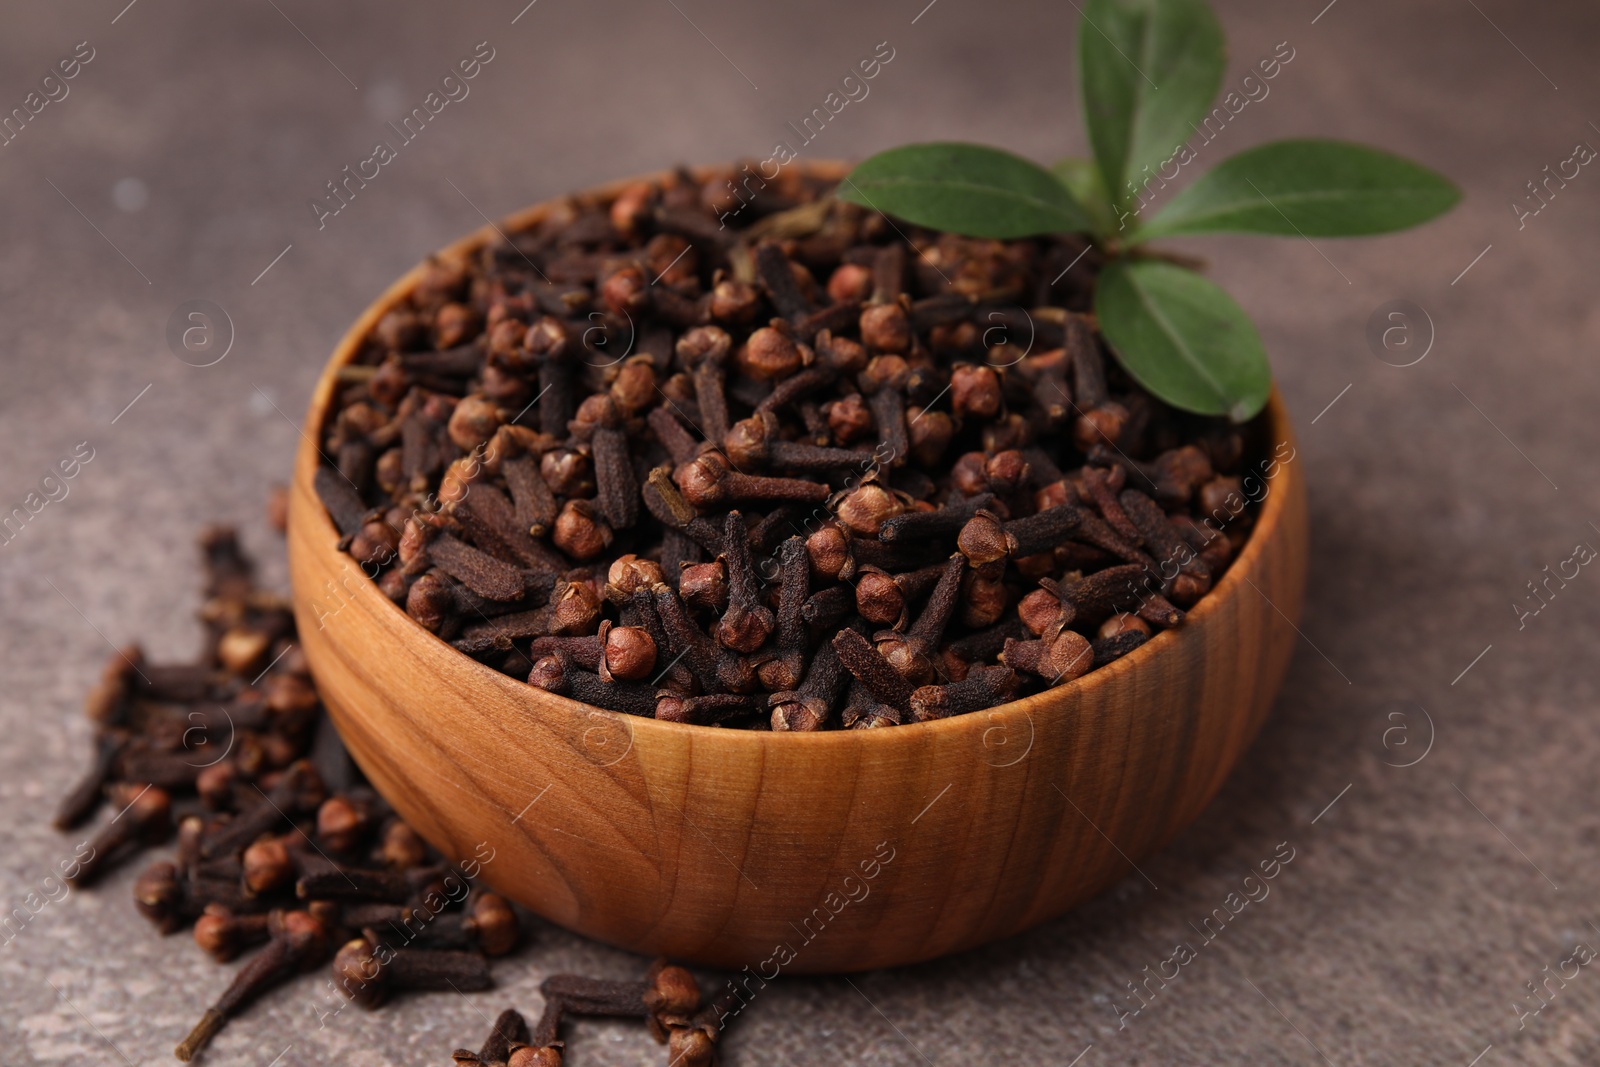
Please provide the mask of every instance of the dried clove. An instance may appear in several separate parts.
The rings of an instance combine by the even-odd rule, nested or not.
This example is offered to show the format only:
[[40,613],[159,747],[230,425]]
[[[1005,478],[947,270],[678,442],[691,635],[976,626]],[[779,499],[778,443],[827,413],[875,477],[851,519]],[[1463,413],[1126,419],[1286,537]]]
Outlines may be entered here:
[[335,866],[325,869],[308,872],[301,876],[296,884],[296,895],[303,900],[366,901],[401,904],[410,899],[414,891],[413,879],[400,872]]
[[615,679],[608,681],[597,673],[584,670],[576,665],[569,654],[562,650],[540,657],[534,664],[527,680],[536,687],[605,709],[631,715],[654,716],[656,707],[656,692],[653,686],[644,683]]
[[715,326],[701,326],[689,331],[676,344],[677,357],[690,371],[693,377],[697,405],[702,419],[702,432],[708,441],[722,441],[731,425],[725,392],[725,370],[733,342],[725,330]]
[[175,1050],[176,1059],[188,1063],[208,1043],[230,1018],[264,992],[297,971],[309,969],[325,957],[327,949],[327,932],[323,924],[306,911],[273,912],[269,920],[270,937],[267,946],[244,965],[227,988]]
[[781,544],[779,552],[779,603],[775,618],[776,634],[773,648],[756,670],[762,685],[770,691],[787,690],[798,684],[805,668],[807,634],[803,612],[809,592],[810,564],[803,540],[793,536]]
[[879,651],[857,632],[848,629],[840,632],[833,640],[832,644],[843,666],[881,702],[896,710],[909,713],[912,684],[887,661]]
[[850,675],[845,669],[834,646],[826,642],[812,659],[804,679],[796,690],[775,692],[767,699],[772,710],[771,725],[774,731],[813,732],[825,728],[832,717],[833,708]]
[[634,475],[628,451],[627,439],[622,430],[602,427],[595,431],[593,442],[595,471],[601,509],[613,531],[631,527],[637,522],[639,513],[638,483]]
[[943,539],[957,534],[965,524],[979,512],[990,508],[994,500],[993,493],[983,492],[975,496],[951,503],[933,511],[904,513],[890,517],[884,521],[879,531],[879,538],[885,542],[906,541],[922,538]]
[[266,941],[270,935],[268,914],[250,914],[236,915],[224,905],[210,903],[195,922],[193,935],[196,944],[218,962],[229,962],[242,951]]
[[314,767],[308,761],[300,760],[290,766],[270,791],[261,791],[258,784],[254,788],[265,801],[252,807],[214,834],[203,839],[200,845],[200,856],[206,860],[241,850],[257,838],[280,827],[283,823],[301,815],[312,815],[325,797],[325,789]]
[[394,948],[378,944],[369,931],[361,937],[346,942],[335,955],[334,969],[342,988],[354,1003],[369,1010],[379,1007],[394,990],[454,990],[461,993],[485,990],[493,986],[484,956],[475,953],[415,948]]
[[749,475],[733,470],[725,459],[715,453],[708,453],[677,469],[673,476],[686,501],[696,507],[701,507],[738,502],[820,502],[830,495],[828,485],[799,479]]
[[757,579],[750,554],[745,525],[739,511],[729,511],[725,520],[723,561],[727,569],[728,587],[728,603],[726,611],[716,625],[716,639],[725,647],[741,653],[752,653],[764,644],[775,626],[774,615],[759,600]]
[[94,739],[94,752],[90,769],[60,803],[52,826],[63,831],[76,828],[91,817],[103,802],[106,788],[112,781],[123,749],[127,742],[127,733],[121,730],[109,730]]
[[163,841],[172,831],[172,801],[166,790],[149,785],[139,786],[133,783],[118,783],[112,790],[111,799],[120,809],[117,815],[90,840],[90,852],[78,865],[76,872],[67,879],[77,886],[90,885],[107,870],[110,862],[131,846],[154,844]]
[[1073,630],[1062,630],[1053,636],[1029,641],[1007,640],[1000,658],[1007,666],[1036,675],[1052,686],[1078,677],[1090,670],[1094,663],[1089,641]]
[[530,1032],[524,1017],[514,1009],[506,1009],[495,1020],[490,1034],[476,1054],[466,1049],[453,1052],[453,1060],[461,1067],[503,1067],[507,1064],[514,1046],[527,1044]]
[[922,722],[995,707],[1012,699],[1018,689],[1018,680],[1014,671],[1007,667],[981,667],[973,670],[963,680],[941,685],[925,685],[914,690],[911,696],[911,712],[916,721]]
[[725,693],[690,696],[665,693],[658,696],[655,711],[655,718],[665,721],[703,725],[714,725],[733,719],[754,714],[762,708],[764,701],[758,696],[749,694]]
[[[1211,587],[1211,573],[1209,565],[1191,549],[1156,502],[1137,489],[1126,489],[1121,495],[1120,502],[1146,547],[1154,554],[1159,564],[1163,590],[1179,604],[1192,605]],[[1176,572],[1169,578],[1166,572],[1170,568]]]
[[876,643],[877,650],[891,666],[914,685],[928,684],[934,672],[932,658],[957,606],[967,560],[961,553],[955,553],[947,561],[927,604],[915,623],[904,635],[892,632],[878,636]]

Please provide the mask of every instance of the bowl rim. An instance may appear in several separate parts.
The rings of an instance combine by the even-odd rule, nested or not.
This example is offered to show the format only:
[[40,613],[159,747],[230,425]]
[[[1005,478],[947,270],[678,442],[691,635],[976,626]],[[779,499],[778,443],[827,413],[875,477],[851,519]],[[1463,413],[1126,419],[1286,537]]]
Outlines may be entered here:
[[[758,759],[768,745],[917,745],[971,730],[976,722],[1004,731],[1032,720],[1032,712],[1068,708],[1096,687],[1114,684],[1131,672],[1144,670],[1189,629],[1206,625],[1226,598],[1241,595],[1271,541],[1284,521],[1293,481],[1300,476],[1293,463],[1298,449],[1286,406],[1275,383],[1264,411],[1270,446],[1291,445],[1291,457],[1282,462],[1284,484],[1274,485],[1260,503],[1256,523],[1220,580],[1187,612],[1181,627],[1159,632],[1134,651],[1080,677],[1029,696],[975,712],[930,721],[907,723],[888,729],[798,732],[732,729],[659,720],[612,711],[533,687],[463,654],[422,627],[386,596],[377,597],[377,611],[398,613],[417,635],[450,648],[463,670],[481,684],[500,686],[533,713],[602,714],[625,721],[635,743],[650,737],[681,737],[694,743],[753,748]],[[563,204],[608,202],[631,184],[668,179],[676,171],[659,171],[626,178],[540,201],[472,231],[433,253],[407,271],[363,310],[335,346],[312,391],[291,477],[307,487],[307,496],[317,504],[309,517],[316,525],[317,550],[337,554],[338,533],[325,506],[310,487],[316,467],[325,456],[319,442],[334,395],[338,369],[352,363],[380,318],[413,291],[429,259],[469,257],[490,243],[534,225]],[[805,175],[831,180],[843,177],[852,165],[843,161],[823,160],[795,163]],[[686,167],[697,182],[730,171],[734,164]]]

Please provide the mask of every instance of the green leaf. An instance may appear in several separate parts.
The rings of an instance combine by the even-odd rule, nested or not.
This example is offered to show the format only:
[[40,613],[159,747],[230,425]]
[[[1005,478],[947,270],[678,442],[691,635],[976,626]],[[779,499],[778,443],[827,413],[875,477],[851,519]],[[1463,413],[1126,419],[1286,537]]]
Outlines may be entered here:
[[1050,170],[1066,187],[1082,207],[1091,220],[1095,233],[1104,237],[1112,236],[1115,212],[1105,191],[1103,181],[1094,160],[1081,158],[1068,158],[1058,161]]
[[996,148],[962,143],[929,143],[903,146],[874,155],[857,166],[838,188],[837,195],[843,199],[916,224],[970,236],[1003,239],[1088,230],[1091,222],[1081,206],[1053,173],[1026,159]]
[[1139,233],[1140,238],[1198,233],[1225,232],[1311,236],[1350,236],[1390,232],[1423,223],[1447,211],[1459,201],[1461,193],[1451,182],[1426,167],[1370,147],[1333,141],[1308,139],[1273,142],[1233,156],[1202,176],[1172,199]]
[[1085,0],[1078,32],[1079,87],[1089,138],[1112,202],[1123,207],[1135,201],[1127,183],[1139,182],[1147,165],[1153,173],[1193,135],[1193,126],[1207,114],[1219,88],[1226,61],[1223,31],[1205,0]]
[[1101,332],[1126,370],[1157,398],[1182,409],[1206,415],[1226,415],[1240,423],[1252,417],[1265,406],[1271,389],[1271,374],[1260,337],[1244,311],[1220,287],[1194,272],[1160,260],[1122,260],[1113,261],[1099,277],[1095,308]]

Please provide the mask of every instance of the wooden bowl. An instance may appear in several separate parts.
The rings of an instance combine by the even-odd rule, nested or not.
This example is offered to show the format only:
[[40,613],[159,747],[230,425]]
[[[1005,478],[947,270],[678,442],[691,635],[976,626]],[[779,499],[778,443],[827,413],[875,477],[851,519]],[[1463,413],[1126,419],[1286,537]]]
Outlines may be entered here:
[[[490,886],[564,927],[638,952],[750,971],[754,982],[787,972],[855,971],[924,960],[1018,932],[1080,904],[1117,880],[1198,816],[1264,721],[1295,645],[1307,561],[1307,521],[1300,465],[1291,459],[1278,465],[1247,546],[1183,625],[1079,680],[987,712],[879,730],[789,734],[684,726],[606,712],[536,689],[471,660],[416,624],[335,548],[339,536],[312,488],[319,432],[334,396],[336,369],[355,357],[368,330],[416,283],[413,271],[366,311],[338,346],[313,395],[292,482],[288,536],[295,611],[303,644],[323,699],[353,756],[376,787],[416,829],[451,858],[477,861]],[[1276,395],[1265,414],[1281,456],[1292,456],[1294,435]],[[552,208],[546,203],[505,220],[508,233],[534,224]],[[465,254],[498,236],[487,226],[450,249]],[[817,164],[810,171],[837,178],[843,166]],[[621,182],[591,195],[605,201],[623,187]]]

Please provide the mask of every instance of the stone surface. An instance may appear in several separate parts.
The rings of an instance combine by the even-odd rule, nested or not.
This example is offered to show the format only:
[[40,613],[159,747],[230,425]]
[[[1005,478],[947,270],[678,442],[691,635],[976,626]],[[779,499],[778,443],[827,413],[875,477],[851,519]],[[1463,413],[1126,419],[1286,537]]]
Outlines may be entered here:
[[[1598,177],[1584,171],[1523,225],[1508,204],[1581,141],[1596,142],[1595,10],[1575,4],[1259,4],[1224,2],[1232,86],[1283,40],[1295,57],[1194,166],[1271,138],[1307,134],[1363,140],[1413,156],[1457,178],[1468,196],[1452,216],[1419,232],[1359,242],[1235,239],[1184,242],[1257,319],[1302,436],[1317,560],[1298,654],[1272,720],[1222,794],[1189,832],[1087,908],[1008,942],[900,972],[776,982],[758,997],[728,1043],[729,1064],[1581,1064],[1600,1060],[1600,978],[1581,970],[1534,1016],[1526,985],[1600,935],[1593,768],[1600,751],[1593,663],[1598,578],[1583,572],[1520,630],[1512,604],[1582,541],[1600,544],[1594,302]],[[192,537],[206,520],[235,521],[280,584],[284,565],[260,515],[268,484],[285,477],[310,385],[345,324],[396,275],[439,244],[527,201],[677,162],[765,156],[882,40],[895,52],[867,96],[835,117],[803,154],[850,158],[909,139],[986,139],[1040,159],[1084,150],[1072,75],[1074,4],[808,3],[780,10],[699,0],[646,5],[500,2],[204,5],[114,2],[6,10],[0,41],[0,110],[20,106],[34,81],[86,39],[95,58],[1,155],[0,301],[9,333],[0,360],[0,499],[8,510],[81,441],[95,458],[0,554],[0,804],[11,830],[0,858],[0,904],[19,907],[77,842],[45,828],[55,798],[85,758],[79,697],[112,642],[138,639],[164,659],[193,652]],[[102,888],[51,902],[0,951],[0,1063],[159,1063],[226,977],[181,937],[159,941],[131,912],[126,871]],[[207,1063],[442,1064],[508,1003],[536,1013],[540,977],[560,969],[628,975],[641,961],[547,927],[528,951],[496,967],[496,992],[411,999],[380,1013],[317,1017],[320,976],[274,995],[224,1032]],[[321,231],[306,205],[483,40],[495,50],[481,76]],[[164,335],[175,307],[200,297],[225,307],[237,337],[220,364],[196,369],[171,356]],[[1398,297],[1424,307],[1437,337],[1423,362],[1401,369],[1378,361],[1364,337],[1370,314]],[[597,1022],[576,1029],[571,1065],[662,1063],[665,1054],[637,1029]],[[1194,927],[1285,841],[1294,857],[1270,886],[1207,945]],[[1198,952],[1135,1016],[1129,988],[1183,942]]]

